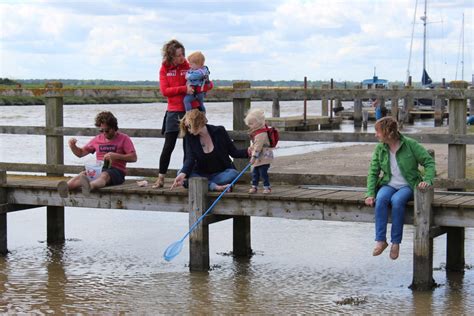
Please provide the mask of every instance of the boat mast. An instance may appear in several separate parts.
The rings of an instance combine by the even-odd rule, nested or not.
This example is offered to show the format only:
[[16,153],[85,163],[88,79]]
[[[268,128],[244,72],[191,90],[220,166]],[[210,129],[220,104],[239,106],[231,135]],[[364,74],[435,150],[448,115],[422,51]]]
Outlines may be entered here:
[[427,15],[427,0],[425,0],[424,12],[424,16],[420,17],[423,22],[424,31],[423,36],[423,74],[426,70],[426,33]]
[[408,63],[406,80],[406,84],[408,84],[410,76],[410,69],[412,53],[413,44],[414,32],[416,22],[416,18],[417,6],[418,0],[416,0],[415,4],[415,8],[413,18],[412,28],[409,55]]

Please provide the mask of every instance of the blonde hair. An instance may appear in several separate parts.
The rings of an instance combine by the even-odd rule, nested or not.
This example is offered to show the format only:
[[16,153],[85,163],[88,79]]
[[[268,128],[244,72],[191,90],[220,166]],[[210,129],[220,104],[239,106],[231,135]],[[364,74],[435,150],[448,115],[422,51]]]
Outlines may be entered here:
[[205,62],[205,57],[202,53],[201,51],[197,51],[195,52],[194,52],[189,55],[188,56],[188,61],[191,62],[195,63],[199,65],[203,66]]
[[375,129],[381,132],[382,136],[386,139],[391,140],[399,140],[400,138],[400,134],[398,130],[398,124],[396,120],[392,117],[391,116],[387,116],[380,119],[376,121],[375,125]]
[[185,125],[189,125],[191,126],[191,130],[196,131],[200,129],[206,125],[208,121],[206,117],[205,112],[199,111],[198,109],[194,109],[192,110],[187,112],[184,116],[180,121],[179,128],[180,126],[180,136],[183,137],[189,132],[187,126]]
[[248,111],[244,121],[247,126],[249,125],[249,123],[253,121],[257,123],[258,127],[259,128],[264,127],[265,123],[265,114],[263,110],[261,109],[252,109]]

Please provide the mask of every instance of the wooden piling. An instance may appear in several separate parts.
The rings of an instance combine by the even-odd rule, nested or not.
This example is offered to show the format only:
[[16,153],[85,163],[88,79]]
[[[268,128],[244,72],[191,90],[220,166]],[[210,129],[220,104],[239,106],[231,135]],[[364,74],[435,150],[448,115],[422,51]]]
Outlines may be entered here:
[[[404,122],[407,123],[413,124],[414,120],[414,118],[412,114],[411,113],[413,109],[414,105],[414,100],[412,96],[406,96],[404,99]],[[411,79],[409,82],[409,85],[406,86],[405,89],[412,89],[411,83]]]
[[272,117],[280,117],[280,105],[279,100],[278,98],[274,98],[272,102]]
[[[205,221],[201,221],[189,236],[189,250],[190,256],[189,267],[190,271],[208,271],[210,267],[209,246],[209,226]],[[206,212],[208,205],[207,197],[208,189],[208,182],[207,178],[197,177],[189,178],[188,206],[189,208],[189,227],[191,228],[193,224],[197,221],[200,216]]]
[[[5,255],[8,253],[7,244],[7,215],[6,210],[0,212],[0,255]],[[5,170],[0,170],[0,206],[7,204],[7,194],[6,190],[4,186],[7,182],[7,176]]]
[[[437,127],[442,126],[444,117],[445,105],[446,102],[444,98],[441,98],[437,97],[433,100],[434,104],[434,126]],[[438,89],[445,89],[446,87],[445,80],[443,77],[443,81],[442,86],[437,88]]]
[[[474,98],[470,98],[469,101],[469,114],[470,116],[474,116]],[[474,88],[474,86],[470,86],[469,89],[469,90],[473,90]]]
[[362,102],[360,98],[358,98],[354,100],[354,127],[356,128],[360,128],[362,125]]
[[304,103],[303,116],[303,122],[305,126],[307,123],[307,99],[306,95],[307,89],[307,78],[305,75],[304,80],[304,88],[305,94],[303,102]]
[[[235,256],[249,256],[252,252],[250,244],[250,216],[238,216],[233,218],[233,252]],[[233,130],[246,130],[247,128],[244,122],[245,113],[250,109],[251,102],[250,98],[246,99],[233,98]],[[235,159],[234,163],[239,170],[242,170],[248,163],[248,159]],[[250,89],[250,82],[240,82],[233,85],[234,89]],[[237,148],[247,148],[250,144],[249,140],[245,140],[243,141],[235,141]]]
[[414,223],[413,262],[413,280],[410,288],[414,290],[431,290],[435,285],[433,278],[433,239],[430,235],[430,230],[433,223],[433,218],[432,203],[434,195],[434,189],[431,187],[424,190],[415,189]]
[[[251,104],[251,98],[233,98],[233,131],[240,131],[247,130],[244,120],[246,114],[250,108]],[[232,84],[234,90],[243,90],[250,89],[250,82],[236,82]],[[238,170],[242,170],[248,163],[248,159],[234,159],[234,163]],[[250,140],[235,140],[234,142],[237,148],[248,148],[250,144]]]
[[[63,97],[61,91],[62,85],[60,82],[48,83],[46,85],[47,92],[45,96],[46,139],[46,163],[49,165],[64,165],[64,152],[63,148],[64,142],[62,135],[56,135],[55,129],[58,127],[63,127]],[[63,243],[65,240],[64,213],[64,207],[52,206],[47,206],[47,243]],[[48,176],[63,176],[63,173],[47,173]]]
[[439,98],[435,98],[437,99],[434,99],[434,126],[437,127],[442,126],[443,122],[443,104],[444,100]]
[[[321,100],[321,116],[328,116],[328,98],[324,96],[323,96]],[[329,85],[325,84],[323,84],[321,89],[324,90],[325,90],[329,89]]]
[[364,129],[367,129],[368,127],[368,119],[369,115],[368,110],[363,110],[362,113],[362,124]]
[[397,93],[398,87],[397,85],[393,85],[392,88],[392,89],[394,92],[393,96],[391,98],[391,115],[394,119],[398,121],[398,116],[399,108],[398,103],[399,101]]
[[[447,249],[446,270],[461,272],[464,270],[465,262],[464,252],[465,232],[464,228],[451,227],[447,231]],[[466,174],[466,144],[448,144],[448,178],[453,179],[464,179]],[[466,99],[449,99],[449,133],[452,135],[466,135],[466,120],[467,104]],[[458,88],[467,89],[467,82],[463,81],[451,81],[450,86],[454,89]]]

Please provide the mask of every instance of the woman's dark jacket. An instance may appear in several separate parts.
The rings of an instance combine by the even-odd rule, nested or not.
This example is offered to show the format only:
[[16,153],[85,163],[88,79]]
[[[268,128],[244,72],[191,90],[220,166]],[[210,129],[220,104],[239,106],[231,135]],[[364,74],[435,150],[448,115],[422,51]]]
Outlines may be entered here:
[[[237,149],[223,126],[215,126],[207,124],[206,126],[212,140],[214,147],[215,155],[216,159],[219,159],[218,164],[225,166],[225,169],[221,170],[221,172],[230,168],[235,168],[229,156],[236,158],[248,158],[247,149]],[[209,162],[206,159],[206,155],[204,152],[198,135],[194,135],[187,133],[184,140],[186,145],[184,166],[180,171],[189,176],[192,171],[199,173]]]

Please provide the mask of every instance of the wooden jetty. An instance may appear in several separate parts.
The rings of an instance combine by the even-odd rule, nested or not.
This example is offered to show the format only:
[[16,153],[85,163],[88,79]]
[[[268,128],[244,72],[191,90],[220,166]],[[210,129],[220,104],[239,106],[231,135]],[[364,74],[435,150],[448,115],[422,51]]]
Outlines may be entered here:
[[[76,173],[81,170],[81,166],[64,166],[63,150],[64,136],[73,135],[96,135],[96,129],[86,129],[63,126],[63,92],[60,86],[52,86],[45,88],[46,104],[46,126],[0,126],[0,133],[46,135],[46,164],[0,163],[0,205],[0,253],[7,254],[7,213],[42,206],[47,206],[47,243],[65,243],[64,206],[175,212],[189,212],[190,226],[202,214],[216,197],[217,193],[207,191],[207,181],[201,178],[190,179],[190,190],[179,189],[175,191],[140,188],[132,181],[126,181],[123,185],[104,188],[85,196],[78,192],[72,193],[66,198],[61,198],[56,190],[57,182],[63,179],[64,173]],[[225,195],[212,212],[190,236],[190,270],[201,271],[209,269],[209,225],[215,222],[228,219],[233,219],[233,255],[238,256],[252,256],[250,220],[252,216],[321,220],[361,222],[374,222],[373,208],[364,205],[364,191],[353,186],[364,186],[365,179],[358,177],[346,177],[330,175],[296,175],[272,174],[272,183],[283,183],[274,187],[271,195],[256,194],[251,196],[239,184],[234,191]],[[464,227],[474,227],[474,195],[463,190],[474,188],[474,180],[465,180],[466,166],[466,144],[474,145],[474,137],[466,134],[465,116],[467,99],[474,96],[474,91],[465,88],[464,82],[458,82],[458,88],[438,91],[436,95],[449,99],[449,134],[415,134],[410,136],[424,143],[436,143],[447,144],[449,151],[447,179],[436,179],[435,187],[454,192],[430,189],[423,192],[416,190],[415,199],[407,211],[406,222],[415,226],[414,244],[413,289],[422,290],[431,289],[435,284],[432,277],[433,265],[433,238],[447,233],[447,270],[463,272],[464,268]],[[253,90],[246,83],[234,85],[232,90],[234,122],[232,136],[239,147],[244,148],[249,145],[243,121],[244,113],[250,108],[251,98],[268,95],[272,98],[285,95],[289,98],[301,97],[301,91],[293,89]],[[374,135],[365,133],[282,132],[280,140],[291,141],[376,142]],[[121,129],[132,137],[162,137],[160,129]],[[129,168],[129,176],[153,176],[157,174],[157,169]],[[365,90],[340,90],[339,94],[356,99],[366,97]],[[334,91],[313,91],[307,90],[304,96],[323,96],[329,98],[338,98]],[[44,173],[40,176],[15,175],[14,171]],[[406,91],[405,97],[421,97],[426,92],[421,91],[419,96],[410,91]],[[338,185],[343,187],[315,187],[314,184]],[[235,161],[242,168],[247,161]]]

